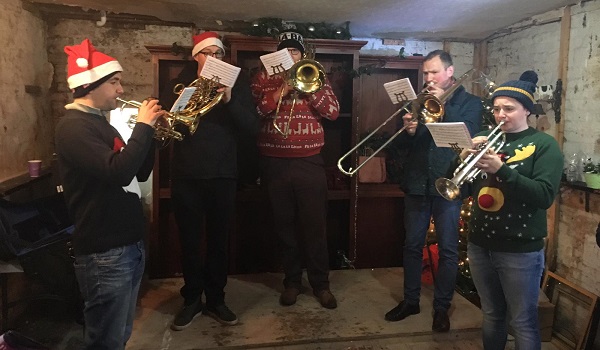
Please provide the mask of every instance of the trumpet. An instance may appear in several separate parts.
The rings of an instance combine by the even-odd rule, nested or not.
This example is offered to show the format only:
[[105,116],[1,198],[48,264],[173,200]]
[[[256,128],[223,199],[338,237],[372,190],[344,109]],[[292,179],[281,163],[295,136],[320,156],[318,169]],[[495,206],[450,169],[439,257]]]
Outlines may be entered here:
[[[164,118],[166,126],[157,122],[154,126],[155,131],[154,138],[162,142],[168,141],[172,139],[179,141],[183,140],[183,135],[174,129],[175,122],[178,122],[187,125],[193,124],[195,122],[188,118],[174,114],[169,112],[165,112],[166,117]],[[139,109],[143,103],[131,100],[126,100],[116,97],[117,101],[123,103],[121,110],[127,105],[129,105]],[[137,114],[133,114],[128,120],[128,124],[132,129],[137,121]]]
[[298,93],[307,93],[312,94],[320,90],[325,85],[325,69],[318,61],[314,60],[314,47],[307,45],[306,57],[295,63],[286,73],[285,81],[293,87],[294,91],[292,104],[288,118],[283,131],[276,121],[283,98],[284,89],[282,89],[272,123],[273,128],[285,138],[287,138],[294,109]]
[[501,126],[505,123],[502,121],[489,133],[487,142],[481,145],[477,152],[469,155],[457,168],[452,179],[443,178],[438,178],[435,182],[435,187],[440,195],[447,200],[451,201],[460,197],[460,187],[466,182],[472,182],[479,174],[482,171],[474,166],[484,154],[491,150],[497,151],[502,148],[506,140],[506,134],[501,130]]
[[370,160],[390,143],[401,133],[408,127],[404,126],[394,133],[388,140],[361,163],[357,164],[356,168],[350,167],[347,171],[343,167],[342,162],[372,137],[383,127],[402,112],[405,111],[412,114],[411,121],[418,121],[424,124],[438,122],[442,121],[443,116],[445,112],[444,104],[446,100],[452,96],[454,92],[467,78],[471,78],[472,73],[475,69],[471,69],[454,82],[455,83],[438,98],[428,91],[429,84],[418,94],[416,99],[407,102],[400,108],[345,154],[338,159],[337,165],[339,170],[345,175],[352,176]]

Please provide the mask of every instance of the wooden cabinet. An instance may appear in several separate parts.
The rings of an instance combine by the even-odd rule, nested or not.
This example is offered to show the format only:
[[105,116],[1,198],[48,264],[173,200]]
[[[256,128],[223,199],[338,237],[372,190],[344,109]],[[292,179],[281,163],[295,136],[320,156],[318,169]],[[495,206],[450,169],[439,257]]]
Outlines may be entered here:
[[[393,112],[397,106],[392,105],[383,88],[383,83],[403,77],[410,77],[417,91],[422,81],[419,59],[396,60],[387,58],[371,74],[352,79],[352,72],[356,72],[359,66],[381,62],[382,58],[367,56],[359,57],[359,51],[366,41],[314,39],[306,40],[316,46],[316,58],[324,67],[341,106],[341,115],[335,122],[324,120],[325,144],[322,153],[327,168],[329,191],[329,201],[327,230],[331,264],[332,268],[342,267],[341,254],[354,262],[355,267],[401,266],[403,235],[403,195],[397,184],[358,184],[356,177],[348,178],[337,171],[337,160],[359,141],[360,136]],[[253,146],[247,144],[239,148],[240,170],[240,188],[238,192],[234,229],[230,236],[229,273],[250,273],[279,270],[277,240],[270,227],[269,204],[256,182],[258,165]],[[170,172],[171,150],[166,148],[159,151],[153,177],[152,225],[149,243],[149,273],[152,278],[179,276],[181,269],[177,228],[172,214],[170,196]],[[243,69],[241,74],[254,75],[262,66],[259,56],[276,50],[276,39],[241,36],[225,36],[224,41],[227,48],[226,60]],[[154,94],[161,99],[162,88],[185,69],[193,69],[196,63],[188,56],[172,53],[172,46],[148,46],[154,67]]]

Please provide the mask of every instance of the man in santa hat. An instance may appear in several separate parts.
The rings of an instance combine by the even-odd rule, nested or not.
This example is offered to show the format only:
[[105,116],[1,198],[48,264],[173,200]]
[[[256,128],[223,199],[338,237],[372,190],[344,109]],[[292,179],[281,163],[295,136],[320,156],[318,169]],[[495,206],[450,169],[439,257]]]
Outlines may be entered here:
[[[198,128],[192,136],[185,127],[180,130],[185,136],[183,140],[174,144],[171,166],[171,196],[175,218],[179,229],[184,284],[180,292],[184,300],[183,306],[172,321],[171,329],[180,331],[188,327],[194,319],[204,313],[224,325],[236,325],[238,317],[226,306],[224,289],[227,283],[228,261],[228,237],[235,212],[235,201],[237,189],[237,151],[240,140],[254,140],[258,122],[249,84],[241,73],[233,88],[222,87],[216,91],[224,93],[221,101],[202,117]],[[225,48],[217,33],[209,31],[193,36],[192,56],[197,63],[196,71],[178,82],[187,85],[198,78],[209,56],[222,60],[225,54]],[[167,85],[160,99],[169,107],[168,96],[173,97],[172,87]],[[206,257],[202,257],[200,245],[206,234]],[[201,301],[204,294],[205,304]]]
[[145,231],[145,222],[140,197],[140,189],[137,181],[146,181],[152,169],[154,158],[153,145],[154,123],[164,113],[156,100],[144,101],[140,107],[135,127],[127,144],[118,132],[107,122],[108,113],[117,107],[116,98],[123,94],[121,83],[122,68],[117,60],[96,50],[89,40],[85,39],[81,44],[64,47],[68,58],[68,84],[73,94],[74,102],[65,106],[66,111],[56,127],[55,143],[61,180],[68,209],[75,222],[75,228],[72,240],[75,256],[75,271],[84,303],[85,336],[85,349],[123,349],[131,334],[136,302],[145,262],[143,238]]

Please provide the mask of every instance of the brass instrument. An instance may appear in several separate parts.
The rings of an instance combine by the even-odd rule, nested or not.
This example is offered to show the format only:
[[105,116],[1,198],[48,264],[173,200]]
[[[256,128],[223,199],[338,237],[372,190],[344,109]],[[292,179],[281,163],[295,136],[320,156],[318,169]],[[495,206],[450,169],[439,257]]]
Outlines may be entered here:
[[[164,125],[158,121],[155,123],[154,128],[155,129],[154,138],[162,142],[166,142],[174,139],[179,141],[183,140],[183,135],[174,129],[175,122],[177,122],[188,125],[192,123],[191,119],[183,118],[177,115],[165,111]],[[116,100],[122,103],[121,111],[127,104],[136,108],[141,108],[142,103],[137,101],[128,101],[117,97]],[[127,123],[132,129],[137,121],[137,114],[133,114],[129,119]]]
[[477,153],[470,154],[459,166],[454,172],[454,175],[452,179],[442,178],[438,178],[435,182],[436,189],[443,198],[450,201],[460,198],[460,187],[466,182],[472,182],[479,174],[482,171],[474,166],[484,154],[491,150],[497,151],[503,147],[506,139],[505,133],[501,130],[501,126],[505,123],[502,121],[489,133],[487,142],[481,145]]
[[429,92],[427,86],[418,94],[416,99],[407,102],[389,117],[368,135],[339,159],[337,165],[339,170],[345,175],[352,176],[371,159],[396,138],[401,133],[408,127],[404,126],[391,136],[388,140],[361,163],[354,168],[351,167],[347,170],[343,169],[342,162],[378,132],[383,127],[403,111],[411,113],[412,117],[411,122],[418,121],[424,124],[438,122],[442,121],[445,110],[444,105],[445,101],[451,97],[456,89],[464,83],[466,79],[471,78],[475,69],[471,69],[454,82],[452,86],[442,94],[439,98]]
[[[189,121],[185,124],[188,126],[190,134],[194,134],[198,126],[201,117],[207,113],[220,102],[225,92],[217,92],[218,88],[222,86],[217,79],[211,79],[200,77],[187,86],[196,88],[184,109],[176,111],[177,117]],[[180,83],[175,86],[173,90],[174,93],[179,95],[184,91],[185,85]]]
[[283,99],[284,89],[282,89],[272,123],[274,129],[285,138],[287,138],[298,92],[299,93],[307,93],[312,94],[320,90],[325,85],[325,69],[318,61],[314,60],[314,48],[307,45],[305,57],[294,64],[285,74],[284,81],[294,89],[293,99],[291,109],[283,130],[279,126],[276,121],[280,108]]

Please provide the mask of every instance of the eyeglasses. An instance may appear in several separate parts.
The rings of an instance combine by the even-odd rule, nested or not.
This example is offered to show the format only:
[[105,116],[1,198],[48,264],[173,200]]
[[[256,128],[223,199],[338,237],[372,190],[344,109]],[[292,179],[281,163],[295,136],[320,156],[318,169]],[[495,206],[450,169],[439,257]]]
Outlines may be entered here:
[[292,49],[288,49],[288,51],[291,55],[295,55],[300,54],[300,50],[293,48]]
[[215,52],[205,51],[200,51],[199,53],[204,55],[205,56],[210,56],[214,57],[218,59],[220,59],[224,57],[224,52],[220,51]]

